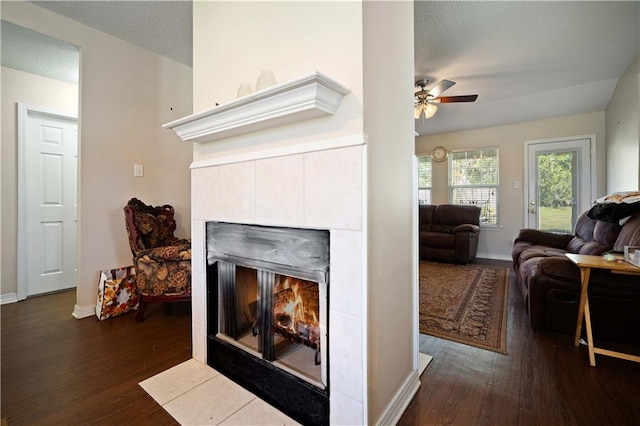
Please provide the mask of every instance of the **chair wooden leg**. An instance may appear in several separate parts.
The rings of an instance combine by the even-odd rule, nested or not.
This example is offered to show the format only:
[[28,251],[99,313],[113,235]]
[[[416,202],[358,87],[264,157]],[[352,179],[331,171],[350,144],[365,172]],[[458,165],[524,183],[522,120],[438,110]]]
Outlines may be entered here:
[[142,322],[144,318],[144,314],[147,306],[147,302],[142,299],[144,298],[140,297],[137,312],[135,317],[135,321],[138,322]]

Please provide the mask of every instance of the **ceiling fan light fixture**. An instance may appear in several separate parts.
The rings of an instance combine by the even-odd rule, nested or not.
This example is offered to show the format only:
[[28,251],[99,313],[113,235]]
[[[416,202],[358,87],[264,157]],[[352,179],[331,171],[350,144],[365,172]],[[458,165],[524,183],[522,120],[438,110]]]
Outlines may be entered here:
[[429,102],[424,106],[424,114],[426,119],[433,117],[436,112],[438,108],[436,104]]
[[438,108],[436,104],[429,101],[424,101],[417,104],[414,109],[414,119],[420,119],[421,115],[424,115],[425,119],[433,117],[436,112]]

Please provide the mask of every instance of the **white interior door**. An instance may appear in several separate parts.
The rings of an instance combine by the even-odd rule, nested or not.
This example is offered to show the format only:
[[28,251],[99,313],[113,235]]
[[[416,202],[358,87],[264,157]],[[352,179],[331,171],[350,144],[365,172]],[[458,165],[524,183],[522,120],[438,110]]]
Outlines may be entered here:
[[23,153],[23,158],[19,163],[22,188],[19,192],[23,199],[20,204],[24,211],[24,226],[19,234],[23,250],[20,257],[21,269],[25,272],[18,284],[19,296],[30,296],[75,287],[77,271],[77,191],[78,143],[77,119],[35,108],[20,105],[22,122],[19,127],[22,133],[19,137],[21,145],[19,152]]
[[525,226],[529,228],[566,233],[572,233],[576,220],[580,213],[589,209],[592,201],[592,173],[593,161],[591,153],[593,148],[593,138],[589,137],[543,141],[531,141],[527,142],[525,165],[527,172],[527,190],[525,198],[526,205],[525,212]]

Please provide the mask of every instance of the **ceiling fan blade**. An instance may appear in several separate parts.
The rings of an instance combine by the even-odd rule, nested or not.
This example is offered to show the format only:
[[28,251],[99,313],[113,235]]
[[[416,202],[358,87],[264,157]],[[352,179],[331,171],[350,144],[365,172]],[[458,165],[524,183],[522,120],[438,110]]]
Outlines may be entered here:
[[442,80],[433,87],[428,91],[430,96],[435,97],[437,97],[443,92],[451,87],[456,84],[455,82],[448,80],[444,79],[446,80]]
[[445,97],[439,97],[438,100],[442,103],[468,102],[474,102],[477,98],[478,96],[479,95],[476,94],[472,95],[453,96]]

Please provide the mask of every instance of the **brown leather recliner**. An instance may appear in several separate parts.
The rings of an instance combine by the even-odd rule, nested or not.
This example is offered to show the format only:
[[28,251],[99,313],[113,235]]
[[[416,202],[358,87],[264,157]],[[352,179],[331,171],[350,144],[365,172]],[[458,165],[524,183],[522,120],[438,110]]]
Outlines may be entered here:
[[419,208],[419,245],[420,259],[459,263],[464,264],[473,260],[477,252],[481,207],[473,205],[453,205],[449,204],[439,205],[421,204]]
[[[640,213],[635,214],[623,225],[590,218],[585,211],[577,220],[574,234],[561,234],[523,228],[515,240],[512,252],[513,264],[518,284],[528,311],[531,327],[535,329],[574,333],[576,326],[581,286],[580,269],[566,257],[565,253],[596,255],[611,251],[622,252],[625,245],[640,245]],[[589,300],[593,331],[596,337],[619,340],[640,340],[640,277],[613,273],[607,270],[591,269],[589,285]]]

